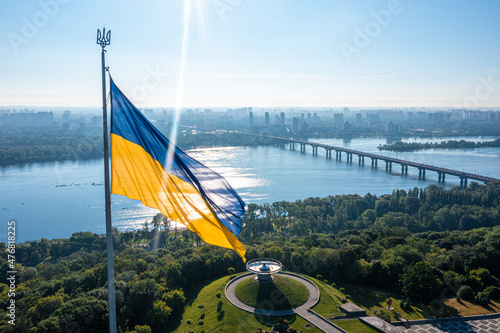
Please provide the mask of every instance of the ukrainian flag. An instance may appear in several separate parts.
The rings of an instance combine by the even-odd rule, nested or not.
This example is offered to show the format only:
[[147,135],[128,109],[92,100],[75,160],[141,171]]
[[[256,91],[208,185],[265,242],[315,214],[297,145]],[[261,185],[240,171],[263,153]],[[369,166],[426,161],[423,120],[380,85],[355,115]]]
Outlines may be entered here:
[[190,157],[172,143],[142,115],[140,111],[131,103],[111,80],[111,155],[112,171],[111,192],[141,201],[146,206],[158,209],[165,216],[175,221],[182,223],[207,243],[233,249],[245,260],[246,249],[237,238],[241,228],[241,216],[244,212],[245,203],[223,177]]

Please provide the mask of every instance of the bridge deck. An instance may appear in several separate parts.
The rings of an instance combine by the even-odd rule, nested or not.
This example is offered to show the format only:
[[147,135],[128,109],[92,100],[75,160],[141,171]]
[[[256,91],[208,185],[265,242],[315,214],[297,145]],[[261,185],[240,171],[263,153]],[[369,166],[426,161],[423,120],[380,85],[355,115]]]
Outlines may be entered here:
[[317,143],[312,142],[286,138],[264,135],[238,132],[241,134],[264,137],[274,139],[288,143],[297,143],[301,145],[309,145],[312,147],[320,147],[326,150],[333,150],[350,154],[352,154],[364,157],[368,157],[374,160],[382,160],[386,162],[395,163],[404,166],[408,166],[417,168],[421,170],[428,170],[437,172],[439,174],[447,174],[459,177],[462,179],[470,179],[484,182],[493,181],[500,181],[500,179],[465,172],[444,168],[434,166],[421,163],[408,161],[376,154],[359,151],[336,146]]

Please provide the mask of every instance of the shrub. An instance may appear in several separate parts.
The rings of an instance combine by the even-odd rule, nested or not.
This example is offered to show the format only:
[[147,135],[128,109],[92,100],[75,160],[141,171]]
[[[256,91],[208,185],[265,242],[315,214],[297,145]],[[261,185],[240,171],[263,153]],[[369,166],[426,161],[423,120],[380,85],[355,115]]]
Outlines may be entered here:
[[347,303],[347,301],[344,297],[343,299],[341,299],[342,304],[343,303]]
[[351,295],[347,294],[345,296],[346,299],[351,299]]
[[389,323],[391,322],[391,320],[390,315],[386,312],[379,310],[375,310],[374,313],[374,315]]
[[316,276],[316,280],[317,279],[321,281],[325,280],[324,279],[323,275],[319,274]]
[[229,267],[228,270],[228,274],[231,275],[235,274],[236,270],[232,267]]
[[469,275],[465,277],[464,281],[464,285],[470,286],[472,289],[473,290],[477,292],[483,289],[483,285],[479,277],[473,275]]
[[329,281],[326,279],[325,279],[322,281],[326,284],[328,284]]
[[220,312],[222,308],[223,304],[223,303],[220,299],[217,303],[217,312]]
[[334,289],[336,287],[336,283],[331,283],[331,285]]
[[460,299],[465,300],[473,300],[475,296],[475,294],[471,287],[466,285],[465,285],[461,287],[460,288],[457,293],[457,296],[460,296]]
[[340,292],[344,293],[345,292],[345,288],[344,287],[340,287],[339,290]]
[[190,319],[187,319],[186,322],[187,325],[191,325],[191,323],[192,323]]
[[131,333],[150,333],[152,332],[150,327],[146,325],[140,326],[142,325],[136,325]]
[[224,318],[225,312],[226,311],[222,310],[219,312],[218,313],[217,317],[218,321],[220,321]]
[[203,309],[205,307],[203,306],[205,305],[202,304],[198,305],[199,310],[200,309]]
[[481,283],[484,287],[493,286],[500,286],[499,280],[494,276],[492,275],[491,274],[489,270],[484,268],[479,268],[477,269],[469,271],[469,275],[475,276],[479,278],[481,282]]
[[490,294],[483,292],[479,292],[475,297],[475,302],[479,304],[480,305],[487,305],[490,301]]
[[221,292],[217,292],[216,295],[217,298],[221,298]]
[[496,286],[490,286],[486,288],[485,288],[483,292],[484,293],[488,293],[492,299],[500,299],[500,288]]

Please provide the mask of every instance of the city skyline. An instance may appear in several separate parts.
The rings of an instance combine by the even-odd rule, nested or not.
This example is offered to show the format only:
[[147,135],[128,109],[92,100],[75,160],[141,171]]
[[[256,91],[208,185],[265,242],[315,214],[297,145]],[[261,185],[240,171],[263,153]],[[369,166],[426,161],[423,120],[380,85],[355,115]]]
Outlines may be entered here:
[[107,63],[116,82],[138,107],[227,107],[231,106],[280,107],[368,107],[496,108],[500,106],[499,38],[495,33],[500,26],[496,18],[500,12],[500,4],[489,2],[446,1],[438,3],[427,1],[362,1],[354,3],[339,1],[318,1],[313,3],[279,0],[273,1],[221,0],[151,1],[146,4],[112,1],[103,3],[92,0],[84,3],[67,0],[41,0],[27,3],[7,1],[0,5],[2,10],[0,52],[1,57],[0,106],[98,106],[100,102],[100,48],[95,44],[96,30],[104,26],[112,31],[111,44],[107,49]]

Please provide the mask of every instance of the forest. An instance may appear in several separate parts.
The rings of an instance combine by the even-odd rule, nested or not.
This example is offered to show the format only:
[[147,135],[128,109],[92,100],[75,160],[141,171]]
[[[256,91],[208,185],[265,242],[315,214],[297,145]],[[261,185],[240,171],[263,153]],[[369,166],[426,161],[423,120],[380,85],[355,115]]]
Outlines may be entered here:
[[[38,130],[33,130],[28,133],[15,130],[4,130],[0,129],[0,165],[6,165],[11,164],[56,161],[96,158],[102,158],[103,154],[103,141],[102,136],[89,136],[80,134],[57,133]],[[205,133],[191,134],[191,132],[180,132],[177,137],[177,143],[178,147],[184,150],[195,148],[204,147],[239,146],[250,146],[265,145],[275,143],[272,139],[261,138],[254,136],[243,135],[234,133]]]
[[[438,297],[446,290],[447,296],[485,304],[500,297],[500,187],[494,183],[483,185],[473,182],[466,188],[452,187],[448,189],[434,185],[422,189],[396,190],[390,195],[379,197],[372,195],[343,195],[304,199],[293,202],[280,201],[268,204],[249,204],[243,218],[244,226],[239,237],[247,248],[247,260],[264,257],[280,260],[286,270],[317,277],[322,276],[330,283],[348,283],[395,291],[413,304],[425,304]],[[180,325],[179,319],[192,294],[204,283],[231,273],[245,271],[244,264],[235,252],[205,244],[192,231],[169,229],[169,220],[158,214],[140,230],[124,232],[114,231],[115,281],[119,332],[155,332],[172,331]],[[9,286],[0,282],[0,331],[5,332],[103,332],[108,325],[107,304],[106,252],[105,237],[89,232],[77,232],[68,239],[45,239],[17,244],[16,253],[17,288],[16,293],[16,326],[9,325],[6,311]],[[5,276],[10,271],[5,242],[0,244],[2,259],[0,275]]]
[[0,165],[5,165],[9,164],[54,161],[99,158],[103,156],[102,137],[96,136],[88,136],[73,134],[65,134],[36,130],[27,133],[14,130],[0,130]]

